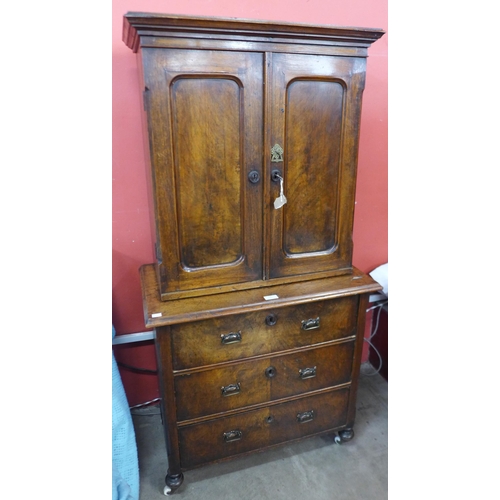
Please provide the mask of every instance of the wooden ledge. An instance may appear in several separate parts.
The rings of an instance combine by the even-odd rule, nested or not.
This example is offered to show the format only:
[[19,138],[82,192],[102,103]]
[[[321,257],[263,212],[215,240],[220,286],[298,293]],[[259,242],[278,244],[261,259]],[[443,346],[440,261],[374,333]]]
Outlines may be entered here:
[[146,327],[153,327],[184,323],[190,321],[206,319],[216,316],[223,316],[298,304],[353,295],[372,293],[382,290],[381,286],[368,275],[355,268],[353,274],[335,277],[283,284],[217,294],[165,301],[161,301],[158,288],[154,264],[148,264],[140,268],[143,298],[144,317]]

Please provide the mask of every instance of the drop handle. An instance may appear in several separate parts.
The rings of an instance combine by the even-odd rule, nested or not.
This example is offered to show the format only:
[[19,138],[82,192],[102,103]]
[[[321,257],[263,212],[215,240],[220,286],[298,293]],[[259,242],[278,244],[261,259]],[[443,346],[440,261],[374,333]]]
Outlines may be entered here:
[[228,443],[231,442],[240,440],[242,437],[242,431],[238,430],[230,430],[232,431],[224,432],[223,436],[224,442]]
[[314,319],[303,320],[302,323],[302,329],[307,331],[319,328],[320,326],[320,317],[318,317]]
[[230,384],[227,386],[221,387],[221,395],[225,397],[235,395],[240,393],[241,389],[240,383],[235,383],[237,384]]
[[301,423],[305,423],[313,420],[315,415],[313,410],[312,410],[301,413],[298,413],[296,417],[298,422]]
[[312,367],[311,367],[300,369],[299,372],[300,377],[302,380],[316,377],[316,366]]
[[241,331],[237,331],[239,332],[231,332],[227,334],[222,334],[221,337],[221,344],[226,345],[239,342],[242,340]]

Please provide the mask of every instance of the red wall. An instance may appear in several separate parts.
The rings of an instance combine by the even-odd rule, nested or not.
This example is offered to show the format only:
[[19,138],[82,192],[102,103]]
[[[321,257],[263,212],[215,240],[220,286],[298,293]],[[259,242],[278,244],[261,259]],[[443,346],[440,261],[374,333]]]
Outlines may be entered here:
[[[118,334],[145,331],[138,269],[142,264],[154,262],[146,186],[146,171],[140,112],[141,105],[136,56],[122,42],[122,15],[128,11],[139,11],[208,16],[232,17],[305,23],[381,28],[387,31],[387,0],[193,0],[181,2],[177,0],[113,0],[112,53],[112,119],[113,185],[112,222],[113,226],[112,297],[112,320]],[[363,271],[368,272],[388,261],[387,132],[387,58],[388,32],[370,47],[362,114],[354,231],[354,247],[353,264]],[[159,396],[155,376],[120,370],[130,406],[151,400]],[[117,361],[144,368],[156,369],[154,346],[150,342],[114,348]],[[362,359],[367,360],[367,345]]]

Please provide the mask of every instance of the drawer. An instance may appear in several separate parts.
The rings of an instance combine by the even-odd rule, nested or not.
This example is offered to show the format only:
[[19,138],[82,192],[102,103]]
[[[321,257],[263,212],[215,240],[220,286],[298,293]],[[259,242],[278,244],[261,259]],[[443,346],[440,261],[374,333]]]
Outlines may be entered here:
[[333,391],[231,416],[221,418],[198,424],[178,428],[181,462],[181,467],[185,469],[262,448],[337,428],[346,425],[349,396],[349,389],[341,389]]
[[237,409],[250,405],[264,403],[350,382],[354,351],[354,340],[336,344],[297,352],[285,355],[254,360],[197,372],[178,374],[174,378],[177,407],[177,419],[181,421]]
[[297,305],[218,318],[171,326],[174,371],[245,358],[256,355],[269,353],[316,344],[354,335],[356,330],[356,319],[358,296],[337,299]]

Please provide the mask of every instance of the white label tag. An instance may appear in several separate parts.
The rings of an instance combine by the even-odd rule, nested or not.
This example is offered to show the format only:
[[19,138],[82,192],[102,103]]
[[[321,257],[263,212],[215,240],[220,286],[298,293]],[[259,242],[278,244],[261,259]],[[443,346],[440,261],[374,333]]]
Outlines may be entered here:
[[283,205],[287,203],[287,200],[284,194],[283,183],[283,179],[280,175],[279,177],[280,181],[280,193],[279,197],[275,199],[274,204],[274,208],[277,209],[281,208]]
[[162,315],[162,313],[155,313],[150,316],[153,318],[161,317]]
[[272,295],[265,296],[263,297],[265,301],[269,300],[278,299],[279,297],[278,295],[274,294]]

